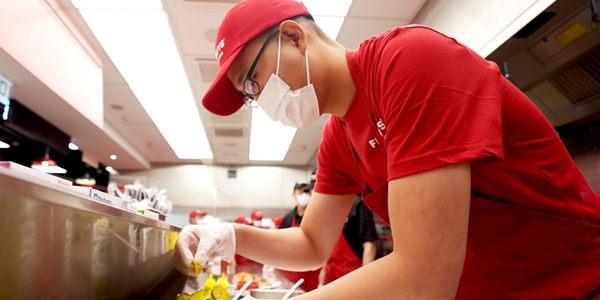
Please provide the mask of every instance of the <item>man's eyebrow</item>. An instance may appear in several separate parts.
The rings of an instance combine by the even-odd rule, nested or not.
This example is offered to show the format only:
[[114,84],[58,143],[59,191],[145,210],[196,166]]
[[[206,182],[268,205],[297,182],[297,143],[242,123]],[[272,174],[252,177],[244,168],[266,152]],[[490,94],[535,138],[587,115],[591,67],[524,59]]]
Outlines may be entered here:
[[242,81],[244,78],[245,74],[247,74],[248,70],[248,68],[246,68],[241,72],[240,73],[238,77],[237,82],[240,85],[242,85],[243,82]]

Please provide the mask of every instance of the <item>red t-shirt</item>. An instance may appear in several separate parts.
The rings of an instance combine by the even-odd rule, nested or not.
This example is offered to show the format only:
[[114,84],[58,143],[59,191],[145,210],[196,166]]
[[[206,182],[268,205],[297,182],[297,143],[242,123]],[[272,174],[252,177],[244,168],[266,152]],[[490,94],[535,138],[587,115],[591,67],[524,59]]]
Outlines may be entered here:
[[586,298],[600,285],[600,199],[587,183],[549,122],[534,104],[519,90],[503,77],[495,63],[487,61],[460,43],[426,27],[412,26],[389,30],[362,43],[357,51],[347,51],[347,60],[357,92],[347,113],[343,118],[332,116],[325,126],[318,156],[319,164],[315,191],[326,194],[348,194],[362,192],[366,204],[388,223],[387,198],[387,181],[461,162],[471,162],[472,193],[467,256],[457,299],[553,299],[557,297]]

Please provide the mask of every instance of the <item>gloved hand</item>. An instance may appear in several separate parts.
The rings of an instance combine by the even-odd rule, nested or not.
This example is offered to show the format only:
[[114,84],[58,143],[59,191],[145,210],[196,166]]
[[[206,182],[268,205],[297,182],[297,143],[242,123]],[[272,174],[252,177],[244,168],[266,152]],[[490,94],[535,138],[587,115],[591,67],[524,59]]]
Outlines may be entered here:
[[227,261],[232,259],[235,253],[235,247],[236,243],[234,227],[229,223],[221,223],[219,224],[197,225],[189,225],[184,227],[179,236],[176,243],[174,258],[175,265],[179,271],[189,276],[196,276],[195,270],[190,261],[195,258],[200,265],[205,265],[209,260],[221,257],[222,259]]
[[256,300],[256,299],[250,296],[247,296],[241,299],[242,300]]

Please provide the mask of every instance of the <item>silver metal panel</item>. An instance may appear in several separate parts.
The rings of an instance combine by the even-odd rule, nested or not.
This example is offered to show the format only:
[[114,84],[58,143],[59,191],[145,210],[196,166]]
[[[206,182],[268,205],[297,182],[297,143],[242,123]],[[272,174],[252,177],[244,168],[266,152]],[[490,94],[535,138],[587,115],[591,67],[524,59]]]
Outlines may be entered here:
[[46,184],[29,182],[0,172],[0,299],[174,299],[185,283],[186,277],[175,269],[172,262],[173,246],[180,228],[84,198],[61,187],[53,187]]

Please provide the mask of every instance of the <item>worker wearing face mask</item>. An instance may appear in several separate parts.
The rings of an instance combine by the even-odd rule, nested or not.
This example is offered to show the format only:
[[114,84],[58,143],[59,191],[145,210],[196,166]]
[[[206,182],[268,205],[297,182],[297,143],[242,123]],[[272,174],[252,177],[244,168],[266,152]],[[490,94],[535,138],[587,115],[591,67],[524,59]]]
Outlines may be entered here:
[[[300,227],[303,217],[310,200],[312,192],[312,184],[302,181],[298,181],[294,186],[293,196],[297,203],[296,207],[286,214],[283,219],[281,224],[280,229],[289,228]],[[277,273],[287,279],[291,282],[295,282],[302,277],[305,281],[301,288],[307,291],[315,290],[319,284],[319,277],[320,269],[303,272],[295,272],[283,270],[277,270]]]
[[[498,66],[454,39],[425,26],[409,26],[393,28],[366,40],[356,49],[348,49],[325,34],[301,2],[292,0],[242,0],[230,9],[218,30],[215,50],[220,69],[201,102],[208,111],[221,116],[233,114],[245,104],[259,106],[274,120],[299,129],[308,126],[324,114],[332,114],[324,127],[318,154],[317,182],[300,227],[277,230],[264,230],[237,224],[217,226],[187,225],[180,234],[175,255],[176,266],[185,274],[193,274],[192,257],[200,262],[214,256],[231,257],[234,252],[276,267],[302,271],[321,267],[331,254],[357,193],[361,193],[364,203],[390,226],[393,238],[393,252],[323,287],[293,299],[600,299],[600,197],[587,182],[548,120],[527,96],[503,76]],[[197,248],[199,241],[211,247]]]
[[294,186],[293,196],[297,203],[296,207],[287,213],[284,217],[281,223],[280,228],[298,227],[301,223],[305,212],[310,200],[312,191],[310,184],[302,181],[298,181]]

